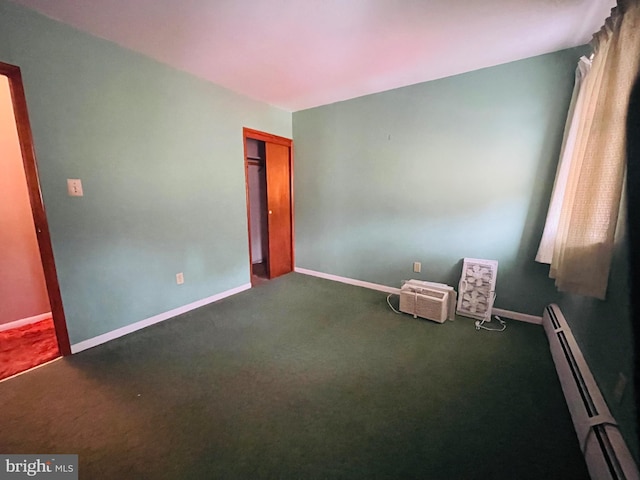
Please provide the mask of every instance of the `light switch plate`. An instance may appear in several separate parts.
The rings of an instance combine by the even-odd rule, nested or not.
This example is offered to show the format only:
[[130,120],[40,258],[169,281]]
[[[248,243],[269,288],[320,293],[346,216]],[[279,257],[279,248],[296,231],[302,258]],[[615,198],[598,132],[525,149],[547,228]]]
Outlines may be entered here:
[[81,180],[79,179],[67,179],[68,195],[71,196],[83,196],[83,192]]

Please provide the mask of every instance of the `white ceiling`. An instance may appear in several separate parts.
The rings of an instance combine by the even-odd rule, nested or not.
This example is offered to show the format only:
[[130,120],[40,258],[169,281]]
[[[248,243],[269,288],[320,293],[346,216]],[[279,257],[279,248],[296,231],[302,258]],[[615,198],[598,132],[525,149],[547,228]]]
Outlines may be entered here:
[[255,99],[289,110],[294,111],[495,65],[588,43],[610,12],[616,0],[13,0],[53,18]]

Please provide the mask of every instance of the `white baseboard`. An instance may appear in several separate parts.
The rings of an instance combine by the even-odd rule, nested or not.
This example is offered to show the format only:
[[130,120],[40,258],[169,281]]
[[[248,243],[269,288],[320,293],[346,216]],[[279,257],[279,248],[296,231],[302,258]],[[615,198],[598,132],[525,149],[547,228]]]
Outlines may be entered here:
[[4,324],[0,324],[0,332],[34,323],[52,317],[52,313],[50,312],[45,313],[30,317],[14,321]]
[[[401,289],[383,285],[335,275],[316,271],[298,267],[295,267],[294,272],[317,277],[366,288],[387,293],[399,294]],[[501,309],[495,308],[491,310],[493,314],[510,319],[540,325],[542,324],[542,317]]]
[[200,300],[154,316],[98,336],[71,345],[71,350],[73,354],[99,345],[141,329],[154,324],[161,322],[179,315],[247,290],[251,288],[251,284],[248,283],[243,285]]
[[307,269],[298,267],[295,267],[294,271],[303,274],[339,282],[384,292],[398,294],[399,294],[401,289],[379,284],[348,278]]
[[17,373],[8,377],[1,379],[0,382],[1,383],[17,377],[22,375],[28,373],[62,359],[61,355],[58,357],[53,359],[25,370]]
[[492,310],[492,314],[509,319],[530,323],[538,325],[542,325],[542,317],[528,314],[521,313],[503,309],[493,308]]

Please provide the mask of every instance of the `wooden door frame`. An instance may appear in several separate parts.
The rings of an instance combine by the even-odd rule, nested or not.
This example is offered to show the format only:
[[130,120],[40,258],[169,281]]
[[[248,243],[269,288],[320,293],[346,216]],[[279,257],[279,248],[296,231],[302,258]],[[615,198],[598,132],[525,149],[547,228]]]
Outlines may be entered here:
[[71,350],[69,338],[56,269],[48,224],[41,191],[34,148],[26,100],[20,68],[16,66],[0,62],[0,74],[8,78],[14,113],[30,202],[42,265],[59,349],[62,356],[71,355]]
[[[287,138],[252,129],[243,126],[244,165],[245,169],[246,203],[247,213],[247,222],[249,246],[250,274],[251,275],[252,263],[251,224],[249,186],[249,168],[247,152],[247,139],[251,139],[285,146],[289,148],[290,199],[291,243],[291,267],[293,272],[295,265],[295,254],[294,201],[294,190],[293,186],[294,182],[293,156],[293,140]],[[267,160],[265,158],[265,169]]]

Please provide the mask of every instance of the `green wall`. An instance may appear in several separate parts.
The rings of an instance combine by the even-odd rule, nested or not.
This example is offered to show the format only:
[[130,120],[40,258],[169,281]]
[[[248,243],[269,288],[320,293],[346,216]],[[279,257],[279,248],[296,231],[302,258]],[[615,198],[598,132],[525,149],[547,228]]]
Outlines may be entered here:
[[[605,398],[615,419],[619,422],[621,430],[637,462],[640,458],[640,454],[635,426],[636,404],[633,383],[634,356],[633,347],[634,342],[631,321],[628,238],[626,233],[625,222],[621,220],[616,241],[606,300],[604,301],[576,295],[562,294],[558,303]],[[615,397],[614,392],[620,373],[624,375],[628,382],[620,401]]]
[[[548,275],[548,266],[534,262],[550,197],[577,61],[586,50],[582,47],[294,113],[293,121],[296,156],[296,266],[397,287],[403,279],[419,278],[458,285],[463,257],[498,259],[497,307],[540,316],[545,305],[558,302],[632,451],[638,458],[633,387],[633,344],[629,308],[627,244],[625,232],[619,232],[607,301],[602,301],[558,293]],[[620,404],[612,395],[620,371],[630,382]],[[412,273],[412,261],[422,261],[422,274]]]
[[[620,235],[607,302],[557,294],[547,275],[548,267],[533,262],[548,202],[579,49],[573,49],[295,113],[293,119],[296,154],[296,248],[297,266],[394,286],[415,277],[457,285],[463,256],[499,259],[497,307],[538,315],[546,303],[558,301],[635,455],[638,445],[633,434],[634,400],[630,384],[619,405],[612,396],[619,371],[632,381],[632,336],[629,319],[626,235]],[[245,126],[288,137],[292,135],[292,114],[248,99],[97,38],[82,33],[13,4],[0,0],[0,60],[22,67],[41,181],[72,344],[249,282],[249,268],[241,128]],[[85,197],[71,198],[66,195],[66,178],[82,178]],[[185,272],[186,284],[177,287],[174,273]],[[423,262],[423,274],[411,272],[412,261]]]
[[[20,66],[26,91],[45,206],[50,227],[61,290],[72,344],[250,282],[242,133],[243,125],[291,138],[291,114],[241,96],[100,39],[85,34],[6,1],[0,0],[0,61]],[[82,178],[84,195],[81,199],[66,196],[66,178]],[[179,287],[175,282],[176,272],[185,272],[185,284]]]
[[[558,298],[553,284],[548,278],[548,267],[534,262],[554,178],[564,124],[572,90],[576,63],[582,49],[572,49],[294,113],[293,121],[296,156],[295,194],[296,204],[296,266],[397,287],[402,280],[414,277],[457,285],[464,256],[499,260],[496,307],[540,316],[545,305]],[[422,261],[422,274],[412,273],[412,261]]]

